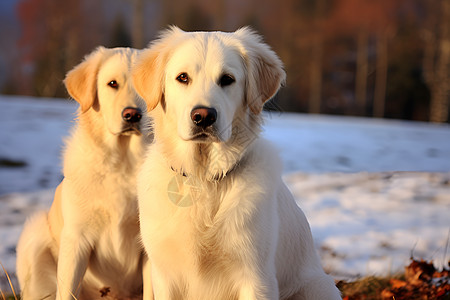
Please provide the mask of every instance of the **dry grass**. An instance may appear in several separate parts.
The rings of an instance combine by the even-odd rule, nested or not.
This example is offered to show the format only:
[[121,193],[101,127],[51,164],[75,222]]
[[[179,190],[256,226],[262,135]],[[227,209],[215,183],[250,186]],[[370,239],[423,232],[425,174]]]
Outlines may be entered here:
[[12,295],[5,295],[5,294],[0,288],[0,294],[2,298],[0,299],[5,300],[19,300],[18,296],[17,296],[14,288],[10,277],[8,273],[1,262],[0,261],[0,266],[1,266],[6,277],[8,281],[9,285],[11,289]]
[[341,291],[344,298],[349,300],[354,299],[377,300],[382,300],[381,293],[384,289],[389,288],[389,283],[391,278],[370,276],[352,282],[340,281],[336,284]]
[[411,258],[411,264],[405,267],[405,272],[400,275],[392,277],[368,277],[352,282],[339,281],[337,284],[342,293],[344,300],[450,300],[450,269],[445,268],[437,271],[431,262],[424,261]]

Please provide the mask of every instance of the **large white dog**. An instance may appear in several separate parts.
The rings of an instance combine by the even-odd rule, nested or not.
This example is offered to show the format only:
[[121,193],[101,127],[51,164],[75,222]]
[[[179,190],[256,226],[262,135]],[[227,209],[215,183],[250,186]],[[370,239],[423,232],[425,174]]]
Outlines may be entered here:
[[324,273],[315,250],[308,222],[281,178],[281,163],[276,152],[269,143],[259,137],[262,107],[278,90],[285,78],[281,62],[260,37],[248,29],[241,29],[233,33],[211,32],[184,32],[174,26],[142,53],[132,75],[136,90],[146,101],[148,107],[152,112],[155,141],[150,147],[138,179],[138,194],[142,240],[152,263],[151,270],[155,299],[191,300],[232,299],[248,300],[279,299],[306,299],[311,300],[340,299],[340,294],[331,278]]
[[[130,66],[136,59],[138,50],[123,48],[108,49],[100,47],[69,73],[64,81],[71,96],[80,103],[78,121],[66,143],[64,158],[64,179],[57,189],[50,211],[38,213],[27,221],[17,247],[17,272],[24,300],[49,299],[67,300],[72,299],[142,299],[142,288],[143,284],[142,267],[144,258],[139,236],[138,211],[136,190],[136,177],[143,155],[143,148],[150,136],[143,134],[142,110],[147,106],[132,88],[130,76]],[[145,290],[151,295],[151,283],[148,283]]]

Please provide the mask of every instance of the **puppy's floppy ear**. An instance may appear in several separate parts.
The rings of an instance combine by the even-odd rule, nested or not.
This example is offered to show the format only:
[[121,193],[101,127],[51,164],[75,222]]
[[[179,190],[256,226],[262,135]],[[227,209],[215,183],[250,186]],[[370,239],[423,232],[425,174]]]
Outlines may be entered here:
[[68,72],[64,81],[67,90],[71,97],[80,103],[82,113],[86,112],[91,107],[92,107],[97,97],[97,74],[107,49],[103,47],[99,47],[91,53],[87,55],[81,63]]
[[139,96],[144,99],[147,105],[147,110],[150,111],[154,109],[162,99],[164,95],[164,91],[165,67],[169,56],[174,47],[178,38],[183,35],[184,31],[175,26],[172,26],[161,34],[160,38],[149,45],[149,47],[141,52],[137,61],[132,70],[132,79],[134,87]]
[[278,91],[282,84],[284,84],[286,77],[282,62],[275,53],[268,45],[262,42],[262,38],[250,29],[246,27],[240,29],[235,32],[242,44],[241,52],[245,61],[247,70],[246,93],[246,100],[249,107],[253,113],[258,114],[262,111],[264,103],[272,98]]

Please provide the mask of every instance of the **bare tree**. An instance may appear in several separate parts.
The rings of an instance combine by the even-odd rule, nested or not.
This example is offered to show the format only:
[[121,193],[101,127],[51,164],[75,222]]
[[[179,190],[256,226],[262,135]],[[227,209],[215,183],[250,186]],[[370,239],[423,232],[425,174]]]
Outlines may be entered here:
[[146,0],[132,0],[133,2],[132,28],[132,44],[134,48],[142,49],[145,45],[144,36],[144,11],[145,7],[144,6],[144,1]]
[[388,65],[388,34],[387,30],[381,30],[377,36],[376,55],[376,72],[375,85],[373,105],[373,116],[380,118],[384,117],[385,104],[386,92],[387,79]]
[[357,107],[359,114],[364,115],[367,104],[367,81],[369,65],[368,57],[369,53],[369,34],[367,26],[362,25],[359,29],[357,36],[357,45],[356,64],[355,87],[355,96]]
[[309,113],[320,113],[321,108],[322,92],[322,71],[323,49],[323,39],[320,33],[313,37],[312,48],[311,60],[310,65],[310,88],[309,109]]
[[[448,121],[449,99],[449,85],[450,51],[450,0],[441,0],[437,3],[433,0],[430,4],[429,23],[428,28],[423,31],[423,36],[425,43],[425,47],[423,65],[425,79],[431,91],[430,116],[430,121],[439,123]],[[440,11],[440,17],[436,19],[436,15],[432,12],[437,12]],[[433,28],[437,28],[436,32]]]
[[315,4],[315,33],[312,39],[312,50],[310,66],[310,86],[309,109],[309,113],[320,113],[321,109],[322,95],[322,77],[323,75],[322,64],[324,48],[324,43],[323,20],[325,12],[326,5],[325,0],[317,0]]
[[225,30],[226,26],[226,10],[227,12],[226,5],[226,1],[224,0],[217,0],[213,3],[215,3],[215,14],[214,23],[215,27],[219,30]]

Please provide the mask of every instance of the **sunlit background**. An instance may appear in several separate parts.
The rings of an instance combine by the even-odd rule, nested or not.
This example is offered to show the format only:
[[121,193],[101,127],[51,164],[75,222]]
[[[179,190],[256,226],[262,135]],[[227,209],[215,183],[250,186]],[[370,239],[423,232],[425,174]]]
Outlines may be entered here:
[[222,0],[216,1],[199,0],[0,0],[0,93],[52,97],[67,97],[62,81],[66,72],[79,63],[83,56],[99,45],[111,47],[119,46],[144,47],[171,23],[185,30],[212,30],[233,31],[240,27],[248,25],[257,30],[279,55],[285,64],[288,77],[287,84],[270,108],[285,111],[367,116],[439,122],[449,122],[450,50],[450,0],[442,0]]

